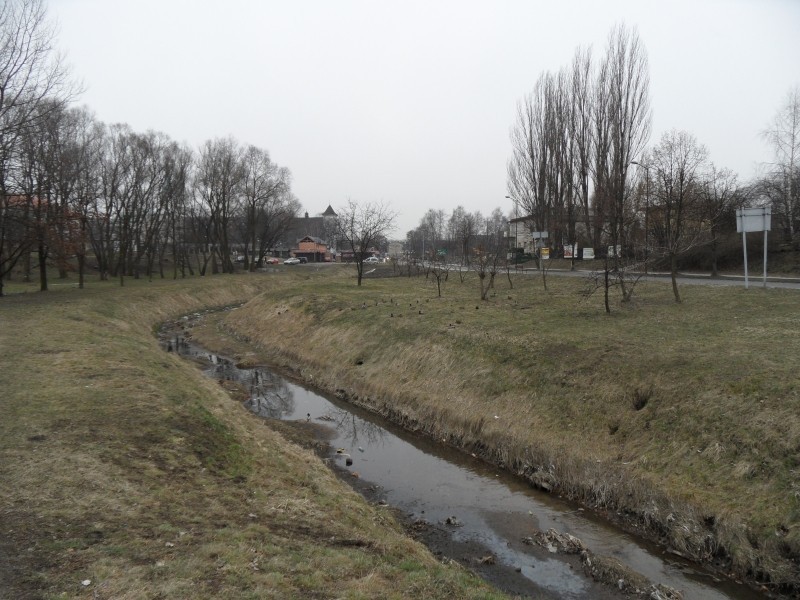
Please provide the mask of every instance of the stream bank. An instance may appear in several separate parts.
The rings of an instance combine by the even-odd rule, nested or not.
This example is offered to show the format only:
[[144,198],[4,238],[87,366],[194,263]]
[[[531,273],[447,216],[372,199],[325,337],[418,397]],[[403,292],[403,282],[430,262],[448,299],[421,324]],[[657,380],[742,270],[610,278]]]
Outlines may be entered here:
[[[582,575],[580,585],[568,572],[580,572],[587,562],[578,552],[564,556],[552,544],[530,545],[535,535],[556,527],[566,533],[584,531],[578,536],[588,539],[590,544],[604,549],[613,561],[595,560],[604,552],[591,553],[589,561],[595,573],[621,588],[630,596],[665,598],[670,596],[626,586],[626,581],[636,580],[633,574],[607,567],[631,561],[657,581],[662,570],[679,581],[682,588],[691,590],[686,598],[761,598],[765,596],[743,586],[719,580],[678,557],[670,556],[640,540],[635,540],[623,533],[610,531],[598,516],[577,506],[567,504],[547,494],[532,492],[527,485],[484,461],[396,427],[383,421],[379,426],[388,428],[408,446],[424,447],[423,453],[435,457],[437,462],[452,460],[466,467],[468,481],[480,477],[491,482],[478,485],[492,487],[496,479],[507,491],[489,493],[490,507],[471,513],[467,507],[448,505],[452,498],[446,494],[427,500],[426,509],[419,508],[419,502],[413,497],[398,498],[398,492],[374,482],[375,474],[359,469],[360,475],[342,465],[342,455],[329,457],[334,467],[369,499],[375,502],[385,502],[388,495],[412,535],[426,542],[435,554],[455,559],[507,592],[525,595],[531,593],[530,582],[542,577],[519,559],[520,555],[531,557],[542,573],[542,565],[551,563],[555,553],[563,567],[552,577],[560,583],[538,583],[537,596],[547,597],[548,587],[556,586],[553,597],[589,598],[616,597],[609,588],[583,589],[590,580]],[[206,326],[202,341],[236,358],[230,365],[218,364],[214,367],[254,366],[258,361],[253,350],[216,333]],[[300,422],[282,424],[300,432],[312,426],[317,436],[320,432],[320,414],[296,410]],[[363,413],[351,405],[364,403],[363,399],[354,396],[348,398],[346,419],[375,420],[374,414]],[[537,501],[546,508],[522,510],[516,503],[529,501],[530,494],[538,495]],[[482,532],[471,539],[463,534],[475,521]],[[249,407],[252,411],[273,418],[279,416],[264,407]],[[273,396],[281,413],[281,399],[288,396],[284,390]],[[447,488],[446,482],[437,476],[434,488]],[[388,456],[379,459],[378,471],[386,468]],[[459,494],[474,493],[471,487],[468,493],[454,484]],[[406,429],[415,428],[417,424],[405,422]],[[488,548],[482,541],[494,543],[494,549]],[[337,390],[337,396],[345,396],[344,390]],[[427,467],[416,467],[424,475]]]

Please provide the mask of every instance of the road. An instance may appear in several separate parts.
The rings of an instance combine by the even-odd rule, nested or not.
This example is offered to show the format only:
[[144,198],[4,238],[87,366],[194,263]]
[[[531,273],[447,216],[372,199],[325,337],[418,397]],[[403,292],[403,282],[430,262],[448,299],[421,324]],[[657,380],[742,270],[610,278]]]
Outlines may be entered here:
[[[705,285],[728,286],[745,286],[744,276],[732,275],[723,275],[714,278],[706,274],[679,274],[677,280],[679,285]],[[766,287],[773,288],[800,289],[800,278],[784,277],[771,277],[768,273]],[[547,275],[581,277],[587,277],[591,271],[579,270],[572,271],[559,269],[551,269],[547,271]],[[661,272],[643,275],[641,281],[670,281],[670,274]],[[757,276],[749,275],[749,288],[763,288],[763,277],[759,272]],[[541,272],[535,269],[527,269],[514,272],[528,275],[541,275]]]

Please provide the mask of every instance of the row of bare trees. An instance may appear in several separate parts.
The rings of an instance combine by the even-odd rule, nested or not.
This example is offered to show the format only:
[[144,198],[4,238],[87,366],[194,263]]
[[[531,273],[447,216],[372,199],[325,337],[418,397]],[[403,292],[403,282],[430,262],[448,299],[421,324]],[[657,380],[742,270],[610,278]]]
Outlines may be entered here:
[[[41,0],[5,1],[0,8],[0,295],[3,279],[25,252],[28,246],[16,242],[15,237],[20,235],[11,213],[8,202],[10,177],[14,162],[23,162],[19,157],[24,145],[23,136],[38,126],[40,120],[48,116],[49,111],[65,107],[76,91],[71,85],[66,71],[59,57],[52,54],[51,45],[54,33],[46,18],[46,10]],[[31,229],[31,245],[36,244],[36,238],[45,238],[46,232],[41,228],[46,215],[42,206],[34,205],[25,208]],[[28,143],[27,151],[29,155],[35,151]],[[29,178],[34,174],[29,167]]]
[[41,0],[13,0],[0,7],[0,296],[4,281],[18,266],[27,278],[37,260],[41,290],[47,290],[48,264],[56,263],[62,276],[76,264],[82,288],[89,255],[101,279],[164,275],[164,264],[170,262],[174,278],[180,273],[232,272],[234,258],[241,254],[247,268],[252,270],[285,232],[300,208],[291,191],[291,172],[273,162],[265,149],[243,145],[231,138],[209,140],[197,152],[159,132],[140,133],[123,124],[107,125],[97,120],[88,109],[68,106],[76,93],[58,57],[52,55],[53,30],[49,27]]
[[[639,165],[644,171],[644,228],[645,250],[666,259],[671,272],[675,299],[681,301],[676,281],[678,257],[699,245],[708,246],[711,258],[711,275],[717,275],[717,252],[720,239],[727,232],[735,230],[735,210],[748,205],[762,204],[771,206],[775,225],[785,243],[797,243],[800,223],[800,87],[789,92],[785,103],[779,110],[763,136],[772,147],[775,161],[768,164],[764,175],[747,184],[740,184],[732,170],[716,167],[710,160],[706,148],[687,132],[674,130],[664,134],[658,144],[644,153]],[[641,185],[634,192],[634,206],[641,207]]]
[[45,102],[41,116],[23,130],[5,157],[3,184],[2,256],[5,276],[17,262],[29,273],[31,256],[37,257],[41,289],[47,289],[47,266],[52,260],[64,274],[74,260],[82,287],[89,253],[101,279],[164,275],[164,264],[171,264],[172,276],[211,272],[233,272],[235,256],[242,254],[245,268],[252,270],[283,234],[299,210],[299,202],[292,196],[290,172],[274,163],[265,150],[229,138],[209,140],[196,152],[158,132],[135,133],[128,125],[104,125],[85,109],[54,107]]
[[[578,49],[571,64],[557,73],[542,73],[532,92],[518,104],[518,116],[511,132],[512,156],[508,164],[508,189],[515,204],[526,216],[529,229],[546,233],[552,250],[558,255],[565,246],[577,245],[598,248],[606,263],[599,287],[604,288],[607,311],[609,287],[620,286],[623,300],[629,300],[637,279],[631,273],[647,272],[649,262],[656,260],[670,267],[676,301],[681,301],[675,279],[679,255],[700,244],[707,244],[711,252],[712,272],[716,273],[716,252],[721,232],[733,225],[734,210],[754,198],[754,187],[739,185],[733,172],[716,167],[709,159],[707,150],[689,133],[675,130],[666,133],[655,147],[648,148],[651,126],[648,58],[637,32],[620,25],[611,30],[604,55],[596,62],[589,50]],[[774,177],[782,191],[787,189],[786,178]]]
[[429,209],[422,218],[417,227],[406,234],[406,252],[413,258],[428,260],[445,259],[452,263],[468,266],[480,255],[488,253],[502,255],[504,260],[507,248],[505,237],[508,227],[508,218],[499,207],[494,209],[489,216],[485,216],[479,211],[472,213],[465,210],[463,206],[457,206],[451,213],[438,209]]
[[649,137],[651,121],[647,54],[636,32],[619,25],[610,34],[605,55],[596,65],[589,50],[578,49],[570,66],[556,73],[543,73],[530,94],[519,103],[517,120],[511,132],[512,156],[508,165],[508,189],[516,204],[530,219],[534,230],[548,233],[556,248],[579,242],[594,247],[606,242],[613,247],[627,245],[631,163],[644,149]]
[[670,271],[675,301],[681,300],[677,284],[678,257],[701,244],[707,246],[710,252],[712,276],[717,274],[717,250],[722,233],[735,229],[734,212],[750,199],[752,191],[739,185],[735,174],[730,170],[717,167],[709,160],[708,150],[686,131],[673,130],[663,134],[658,144],[644,153],[640,161],[635,163],[644,173],[644,181],[639,180],[638,186],[632,195],[635,220],[641,231],[637,238],[644,249],[643,259],[645,268],[653,256],[665,261]]
[[200,149],[192,180],[192,212],[189,221],[194,227],[187,242],[189,248],[197,248],[203,257],[201,274],[210,259],[214,272],[219,268],[224,272],[232,272],[234,251],[241,250],[245,268],[252,271],[260,264],[268,250],[274,247],[288,229],[300,209],[299,201],[291,194],[291,174],[287,168],[280,167],[271,160],[267,151],[254,146],[242,146],[232,138],[209,140]]
[[508,217],[497,207],[486,217],[479,211],[472,213],[465,210],[463,206],[458,206],[449,215],[442,209],[429,209],[415,229],[407,232],[405,248],[407,254],[409,274],[413,260],[422,266],[426,276],[434,278],[440,297],[443,282],[447,279],[452,268],[458,266],[457,271],[462,281],[467,270],[473,270],[477,273],[480,284],[481,299],[486,301],[489,291],[493,288],[495,277],[501,269],[508,266]]

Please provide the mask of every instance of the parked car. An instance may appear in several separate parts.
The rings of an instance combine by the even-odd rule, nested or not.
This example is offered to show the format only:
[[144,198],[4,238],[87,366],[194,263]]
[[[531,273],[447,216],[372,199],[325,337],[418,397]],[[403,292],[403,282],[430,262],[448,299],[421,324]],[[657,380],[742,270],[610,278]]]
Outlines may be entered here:
[[374,256],[369,256],[371,257],[366,258],[364,262],[367,263],[379,263],[380,261],[380,259]]
[[264,260],[265,264],[279,264],[280,260],[278,258],[274,257],[269,257]]
[[307,264],[308,260],[307,257],[302,256],[298,258],[301,264]]
[[285,265],[293,265],[300,264],[300,259],[293,257],[284,260],[283,263]]

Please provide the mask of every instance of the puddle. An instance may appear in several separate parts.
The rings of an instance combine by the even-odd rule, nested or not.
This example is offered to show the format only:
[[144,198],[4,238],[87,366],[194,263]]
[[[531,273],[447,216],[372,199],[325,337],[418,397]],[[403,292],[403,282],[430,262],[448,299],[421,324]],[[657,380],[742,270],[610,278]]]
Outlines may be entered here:
[[451,537],[441,548],[457,553],[448,557],[473,567],[488,553],[495,557],[496,564],[475,569],[497,587],[509,593],[547,598],[582,599],[622,598],[622,593],[587,578],[573,558],[548,553],[544,548],[523,544],[523,538],[551,528],[577,537],[596,554],[613,557],[651,580],[682,591],[686,599],[739,600],[769,597],[728,580],[719,581],[698,566],[667,554],[661,549],[617,529],[594,514],[532,488],[524,482],[463,453],[402,430],[378,416],[297,385],[263,367],[240,369],[232,361],[207,351],[173,331],[162,334],[162,344],[167,349],[198,360],[208,377],[234,381],[248,388],[250,396],[244,406],[263,418],[307,420],[331,426],[331,460],[340,468],[356,472],[361,483],[367,482],[383,501],[405,513],[412,522],[426,523]]

